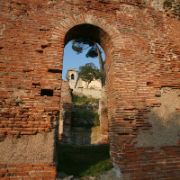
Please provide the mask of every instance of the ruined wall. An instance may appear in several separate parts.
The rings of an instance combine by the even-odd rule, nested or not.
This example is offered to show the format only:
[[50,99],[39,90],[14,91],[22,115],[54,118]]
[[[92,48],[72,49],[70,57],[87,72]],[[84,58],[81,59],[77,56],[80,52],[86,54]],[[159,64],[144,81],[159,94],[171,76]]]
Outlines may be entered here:
[[95,145],[104,144],[108,144],[107,136],[103,135],[101,131],[100,126],[97,126],[89,128],[81,127],[72,127],[71,130],[71,144],[76,145]]
[[81,88],[76,88],[73,90],[73,94],[80,96],[86,96],[90,98],[99,99],[100,99],[102,94],[102,90],[95,89]]
[[107,143],[109,142],[108,138],[109,134],[109,129],[108,116],[107,101],[107,95],[106,95],[107,93],[105,89],[106,89],[105,86],[102,90],[102,93],[101,98],[99,102],[99,111],[100,127],[100,131],[102,135],[103,139],[103,141]]
[[147,115],[148,117],[147,122],[153,127],[149,129],[141,129],[137,137],[137,142],[136,146],[139,147],[148,147],[152,146],[155,148],[159,148],[163,146],[175,146],[179,140],[180,124],[180,99],[179,101],[180,94],[180,90],[178,89],[174,89],[170,87],[163,87],[156,95],[159,102],[159,106],[155,107],[154,106],[148,114]]
[[[169,114],[161,115],[163,107],[171,110],[171,106],[166,99],[173,99],[180,86],[180,65],[179,61],[180,41],[180,23],[178,19],[178,14],[171,9],[166,13],[163,7],[165,1],[145,0],[109,0],[105,1],[99,0],[62,0],[39,0],[35,1],[27,0],[0,0],[0,99],[0,121],[1,149],[9,148],[8,153],[14,148],[14,141],[17,146],[28,136],[28,142],[32,142],[40,133],[46,143],[49,138],[53,141],[48,145],[54,144],[58,118],[60,101],[62,61],[65,35],[73,26],[84,23],[92,24],[101,28],[108,36],[101,33],[101,44],[106,54],[108,116],[109,124],[110,153],[114,165],[123,175],[124,179],[178,179],[180,175],[179,168],[180,163],[179,152],[179,137],[176,132],[178,131],[179,105],[173,106],[173,111]],[[48,161],[34,161],[40,152],[35,149],[33,153],[33,158],[26,162],[27,149],[23,147],[21,153],[24,157],[24,161],[9,163],[9,155],[4,159],[2,152],[0,157],[1,177],[27,177],[45,177],[50,170],[52,176],[46,179],[51,179],[55,178],[54,159],[54,150],[46,153],[45,146],[42,150]],[[165,139],[158,142],[157,128],[159,124]],[[165,95],[161,94],[164,87],[170,87],[171,91]],[[177,127],[174,133],[174,124],[170,125],[173,121]],[[142,138],[143,134],[147,138],[144,142]],[[175,97],[179,102],[179,94]],[[157,98],[160,93],[162,97]],[[11,144],[6,145],[6,141]],[[39,171],[39,173],[31,174]]]
[[21,178],[28,179],[38,178],[40,179],[44,178],[45,179],[54,179],[56,175],[56,170],[54,166],[54,131],[46,133],[39,133],[36,135],[32,136],[28,135],[25,135],[20,138],[16,138],[8,137],[4,139],[4,140],[0,142],[0,179],[9,179],[10,177],[16,180]]
[[61,143],[71,143],[71,121],[72,103],[71,90],[67,81],[62,81],[61,90],[61,97],[60,110],[59,127],[59,139]]

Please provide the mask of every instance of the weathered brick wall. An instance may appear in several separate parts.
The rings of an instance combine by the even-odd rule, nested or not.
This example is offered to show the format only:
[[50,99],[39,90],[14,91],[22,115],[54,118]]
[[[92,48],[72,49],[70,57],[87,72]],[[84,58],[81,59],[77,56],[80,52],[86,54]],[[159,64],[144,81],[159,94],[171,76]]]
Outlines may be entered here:
[[[1,0],[0,5],[0,68],[1,72],[0,79],[0,128],[1,140],[4,141],[8,138],[13,135],[13,142],[17,137],[21,142],[22,136],[27,135],[31,138],[44,132],[48,132],[56,129],[60,103],[62,59],[63,57],[64,39],[68,31],[73,27],[80,24],[87,23],[97,26],[101,28],[100,37],[100,43],[106,54],[106,69],[109,129],[109,136],[111,148],[111,157],[115,166],[119,167],[125,179],[178,179],[180,175],[179,167],[180,163],[179,152],[180,145],[177,134],[173,134],[177,142],[167,141],[167,144],[161,143],[158,147],[152,142],[144,144],[140,137],[142,132],[146,134],[152,131],[157,140],[158,134],[152,120],[151,112],[156,112],[155,108],[170,107],[169,103],[161,104],[162,99],[156,97],[161,95],[165,96],[161,94],[164,87],[171,87],[173,92],[167,95],[174,96],[174,89],[180,89],[180,65],[179,61],[180,41],[180,23],[176,16],[169,17],[162,11],[163,1],[159,4],[154,1],[126,0],[117,0],[107,1],[97,0],[85,1],[75,0],[71,1],[67,0],[58,0],[54,1],[46,0],[29,1],[21,0]],[[178,102],[171,113],[176,114],[174,118],[165,117],[170,121],[178,122],[179,117],[179,108]],[[53,163],[51,157],[45,164]],[[164,117],[156,118],[160,123]],[[33,157],[36,157],[38,153],[35,149]],[[47,156],[53,157],[52,151]],[[25,149],[21,154],[27,153]],[[175,98],[179,101],[179,95]],[[174,129],[169,127],[170,132]],[[54,136],[51,141],[55,141]],[[13,143],[9,147],[13,148]],[[177,123],[177,129],[180,125]],[[34,164],[29,161],[28,164]],[[4,162],[0,158],[0,162]],[[37,160],[35,164],[39,164]]]
[[3,180],[11,180],[9,179],[18,180],[22,179],[25,180],[35,180],[33,179],[43,180],[41,179],[46,180],[55,179],[56,175],[56,170],[52,164],[7,164],[0,164],[0,179]]
[[103,88],[101,94],[101,98],[99,102],[99,113],[100,127],[100,131],[103,138],[104,143],[108,143],[109,142],[108,137],[108,130],[109,132],[108,126],[109,128],[108,120],[108,116],[107,101],[107,97],[106,93],[107,95],[105,88]]
[[[60,76],[61,68],[60,61],[54,57],[54,52],[55,47],[53,47],[48,27],[50,22],[46,22],[42,19],[43,15],[37,10],[40,5],[32,6],[30,9],[31,4],[15,1],[1,1],[1,37],[1,51],[0,55],[1,61],[1,113],[0,117],[1,117],[0,125],[1,125],[0,133],[4,135],[18,135],[33,134],[44,131],[49,131],[53,126],[53,122],[56,117],[59,110],[60,84]],[[31,8],[31,13],[27,14]],[[49,97],[44,95],[49,94]],[[36,23],[40,25],[35,26]],[[54,96],[51,96],[52,92]],[[40,11],[45,11],[41,9]]]

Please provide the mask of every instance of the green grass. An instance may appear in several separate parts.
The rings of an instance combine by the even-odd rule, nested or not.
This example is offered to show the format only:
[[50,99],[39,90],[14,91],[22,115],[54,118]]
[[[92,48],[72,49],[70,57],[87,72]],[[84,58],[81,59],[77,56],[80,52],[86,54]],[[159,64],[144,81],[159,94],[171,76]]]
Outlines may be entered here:
[[98,99],[90,98],[85,96],[81,96],[73,95],[72,98],[73,106],[74,104],[71,115],[72,123],[71,125],[74,127],[83,127],[90,128],[94,126],[99,126],[100,122],[99,121],[99,116],[97,110],[99,105],[99,101]]
[[97,104],[98,105],[99,100],[98,99],[90,98],[89,98],[85,96],[81,96],[73,95],[72,97],[72,101],[74,105],[82,105]]
[[60,145],[58,149],[58,170],[59,172],[63,172],[69,175],[73,175],[77,177],[87,176],[88,175],[95,176],[103,172],[112,168],[112,165],[109,156],[109,148],[107,145],[89,146],[78,146],[64,145]]

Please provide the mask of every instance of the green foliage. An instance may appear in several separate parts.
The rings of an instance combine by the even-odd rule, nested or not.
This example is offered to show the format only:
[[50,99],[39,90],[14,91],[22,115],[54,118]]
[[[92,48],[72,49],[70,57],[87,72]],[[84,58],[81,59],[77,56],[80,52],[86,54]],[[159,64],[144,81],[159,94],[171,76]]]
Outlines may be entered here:
[[84,127],[89,128],[93,126],[98,126],[100,124],[99,121],[99,117],[98,113],[93,111],[93,110],[86,109],[82,106],[80,106],[80,107],[73,110],[71,115],[72,121],[71,123],[72,127]]
[[96,51],[96,46],[93,46],[93,47],[89,49],[86,55],[87,59],[89,57],[94,58],[98,56],[97,49]]
[[171,0],[165,0],[163,6],[163,7],[165,10],[170,12],[175,16],[179,18],[180,18],[180,2],[179,1]]
[[65,172],[65,173],[70,175],[72,174],[76,176],[77,177],[87,176],[87,175],[91,176],[95,176],[103,172],[112,168],[112,164],[110,160],[109,153],[109,147],[108,145],[90,146],[78,146],[64,145],[60,145],[58,148],[57,156],[58,162],[58,171],[61,172]]
[[165,0],[163,5],[164,9],[171,9],[172,7],[172,1],[174,0]]
[[92,63],[88,63],[83,66],[80,66],[79,71],[79,78],[80,78],[84,81],[88,83],[88,84],[95,79],[99,79],[101,78],[101,74],[98,68]]
[[76,54],[82,53],[83,49],[81,46],[74,41],[73,41],[72,45],[72,49],[78,53]]
[[173,14],[178,17],[180,18],[180,2],[176,4],[173,8]]
[[103,172],[108,170],[112,168],[112,164],[110,160],[108,159],[100,161],[98,163],[93,166],[92,166],[84,172],[80,174],[83,176],[96,176],[101,173],[103,173]]
[[85,96],[81,96],[73,95],[72,98],[72,100],[74,107],[71,114],[72,121],[71,124],[74,127],[83,127],[90,128],[93,126],[99,126],[100,124],[99,120],[99,116],[97,112],[98,107],[99,103],[99,99],[89,98]]
[[[98,57],[98,59],[100,67],[100,71],[98,73],[98,79],[100,79],[102,83],[103,86],[105,83],[105,78],[104,63],[102,57],[102,52],[99,46],[96,42],[94,42],[89,39],[83,38],[78,38],[80,39],[76,39],[72,41],[72,49],[78,53],[78,54],[83,52],[84,50],[88,50],[86,54],[87,59],[89,57],[93,58]],[[87,77],[86,79],[85,77],[86,81],[85,79],[86,82],[91,82],[93,80],[89,80],[92,79],[92,75],[89,77],[88,78],[89,81],[87,81]],[[95,76],[94,78],[96,79]]]
[[99,116],[98,113],[94,113],[93,124],[93,126],[100,126]]
[[72,101],[74,105],[89,105],[87,104],[91,105],[94,104],[98,105],[99,101],[98,99],[90,98],[86,96],[81,96],[73,95],[72,97]]
[[97,52],[96,51],[95,44],[97,44],[92,41],[88,39],[82,38],[78,38],[80,39],[76,39],[72,41],[72,49],[78,53],[79,54],[80,52],[81,54],[83,50],[88,49],[90,50],[87,52],[92,51],[90,52],[94,51],[94,54],[91,56],[91,54],[85,56],[90,57],[91,57],[93,58],[98,56]]

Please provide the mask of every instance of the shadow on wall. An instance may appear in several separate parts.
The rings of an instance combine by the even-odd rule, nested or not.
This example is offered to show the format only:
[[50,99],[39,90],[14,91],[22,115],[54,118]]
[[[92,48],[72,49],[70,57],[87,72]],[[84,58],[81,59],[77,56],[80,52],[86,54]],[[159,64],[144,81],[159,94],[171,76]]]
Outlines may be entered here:
[[[136,145],[138,147],[154,147],[159,148],[163,146],[173,146],[178,145],[180,138],[180,89],[162,88],[158,98],[160,105],[159,107],[153,107],[147,116],[147,127],[149,123],[149,128],[141,129],[139,131],[138,136],[137,134]],[[142,114],[142,110],[138,113],[140,117]]]
[[[84,115],[90,115],[86,113],[88,112],[79,108],[78,109],[74,109],[72,106],[72,104],[67,103],[63,103],[63,108],[61,112],[62,113],[61,116],[59,125],[60,133],[59,131],[60,137],[61,144],[62,143],[67,144],[82,145],[86,145],[91,144],[92,140],[91,139],[92,130],[91,132],[91,122],[87,122],[89,121],[87,119],[83,119],[83,116],[85,116],[85,118],[89,118]],[[82,119],[81,117],[82,115]]]
[[63,102],[62,107],[60,111],[59,128],[59,139],[61,143],[65,143],[66,144],[71,143],[71,120],[72,104],[70,103],[64,103]]
[[91,128],[76,127],[72,127],[71,130],[71,144],[76,145],[90,145],[91,143],[91,132],[92,134]]
[[155,112],[150,112],[149,115],[148,123],[153,127],[151,127],[148,129],[141,129],[138,134],[136,140],[136,146],[139,147],[152,147],[159,148],[163,146],[172,146],[177,145],[180,138],[180,113],[176,112],[175,113],[171,113],[167,118],[164,118],[160,116]]

